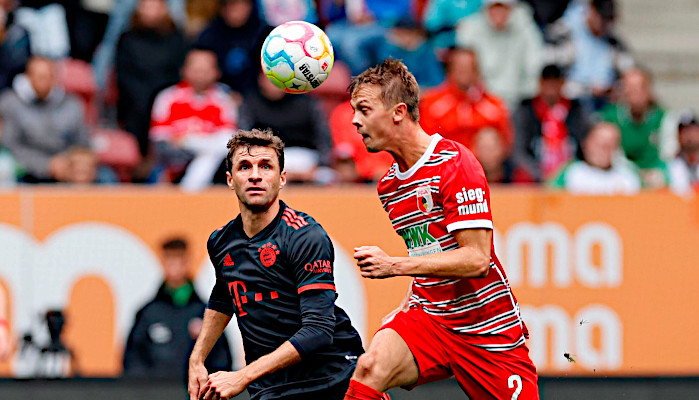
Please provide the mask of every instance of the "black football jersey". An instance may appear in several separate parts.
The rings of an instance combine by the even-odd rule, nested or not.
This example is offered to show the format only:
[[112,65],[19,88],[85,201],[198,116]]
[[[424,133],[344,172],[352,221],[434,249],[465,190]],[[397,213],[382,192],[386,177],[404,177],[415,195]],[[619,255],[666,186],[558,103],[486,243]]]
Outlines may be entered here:
[[[302,326],[300,299],[305,292],[317,290],[335,290],[333,274],[334,252],[332,243],[324,229],[309,215],[292,209],[280,201],[280,212],[270,224],[253,237],[247,237],[240,216],[212,233],[207,244],[209,255],[216,271],[216,283],[209,302],[209,308],[230,315],[235,314],[242,336],[247,364],[273,351],[295,334]],[[344,310],[334,305],[335,326],[332,344],[304,356],[300,363],[260,378],[247,388],[253,399],[269,399],[328,388],[351,377],[357,358],[363,351],[360,337]]]

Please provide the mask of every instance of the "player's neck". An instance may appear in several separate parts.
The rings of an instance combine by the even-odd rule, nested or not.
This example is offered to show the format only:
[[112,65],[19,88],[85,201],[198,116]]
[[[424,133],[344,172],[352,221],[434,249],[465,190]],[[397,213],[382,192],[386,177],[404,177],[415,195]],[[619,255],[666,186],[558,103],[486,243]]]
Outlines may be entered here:
[[252,210],[246,207],[241,204],[240,208],[243,225],[243,229],[247,236],[251,238],[260,232],[270,224],[274,220],[278,213],[280,208],[280,203],[278,197],[267,210]]
[[400,171],[406,171],[412,167],[422,156],[428,148],[433,138],[427,134],[418,124],[417,126],[411,127],[397,139],[395,149],[389,151],[393,156],[399,167]]

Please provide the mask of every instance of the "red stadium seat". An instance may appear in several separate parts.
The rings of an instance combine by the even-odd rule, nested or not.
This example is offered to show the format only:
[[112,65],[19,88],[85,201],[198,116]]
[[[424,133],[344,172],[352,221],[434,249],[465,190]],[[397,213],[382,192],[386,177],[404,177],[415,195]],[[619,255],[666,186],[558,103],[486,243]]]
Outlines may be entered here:
[[96,98],[97,86],[92,66],[85,61],[73,59],[67,59],[58,64],[57,73],[58,71],[58,79],[66,92],[74,94],[83,100],[85,115],[85,120],[88,125],[93,126],[97,123],[98,117],[98,110],[95,102]]
[[92,138],[93,146],[98,156],[100,163],[107,165],[113,168],[122,182],[130,181],[130,171],[140,163],[141,157],[138,144],[134,136],[124,130],[115,129],[97,128],[92,133]]

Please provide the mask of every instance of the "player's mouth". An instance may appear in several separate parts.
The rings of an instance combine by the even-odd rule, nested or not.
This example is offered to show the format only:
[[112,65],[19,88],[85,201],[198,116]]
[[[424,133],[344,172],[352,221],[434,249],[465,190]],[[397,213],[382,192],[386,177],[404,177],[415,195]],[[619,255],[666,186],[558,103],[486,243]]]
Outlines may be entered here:
[[266,191],[262,188],[258,187],[251,187],[246,189],[246,192],[251,193],[263,193]]

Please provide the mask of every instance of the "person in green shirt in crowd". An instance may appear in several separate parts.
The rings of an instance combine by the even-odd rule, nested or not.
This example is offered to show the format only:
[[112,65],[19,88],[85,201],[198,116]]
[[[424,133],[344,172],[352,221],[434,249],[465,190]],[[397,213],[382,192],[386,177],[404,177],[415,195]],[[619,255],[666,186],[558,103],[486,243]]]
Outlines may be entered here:
[[621,80],[621,100],[607,106],[601,111],[601,119],[614,124],[618,126],[621,132],[621,147],[626,157],[636,165],[641,171],[644,187],[651,188],[657,188],[666,186],[668,182],[667,162],[672,159],[678,148],[676,130],[672,128],[668,122],[668,114],[654,99],[651,88],[652,82],[650,73],[639,68],[631,68],[624,73]]

